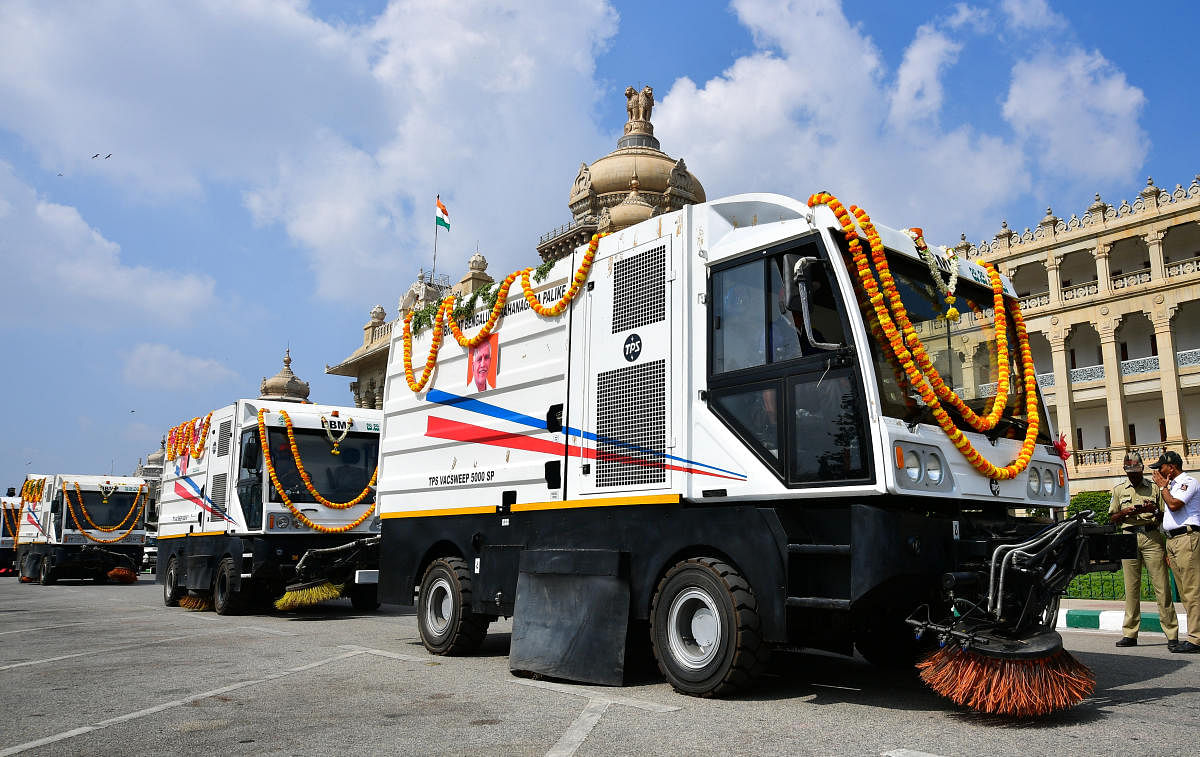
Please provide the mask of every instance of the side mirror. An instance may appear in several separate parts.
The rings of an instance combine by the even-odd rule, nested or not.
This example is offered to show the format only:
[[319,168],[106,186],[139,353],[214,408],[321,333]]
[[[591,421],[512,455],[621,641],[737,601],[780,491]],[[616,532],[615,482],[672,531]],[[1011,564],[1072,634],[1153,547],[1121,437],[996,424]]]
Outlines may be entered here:
[[813,333],[809,302],[809,284],[811,280],[809,268],[822,266],[822,262],[814,257],[803,257],[796,255],[787,255],[784,262],[790,266],[792,274],[788,283],[788,306],[790,310],[801,312],[806,340],[816,349],[834,351],[843,348],[842,344],[817,341]]

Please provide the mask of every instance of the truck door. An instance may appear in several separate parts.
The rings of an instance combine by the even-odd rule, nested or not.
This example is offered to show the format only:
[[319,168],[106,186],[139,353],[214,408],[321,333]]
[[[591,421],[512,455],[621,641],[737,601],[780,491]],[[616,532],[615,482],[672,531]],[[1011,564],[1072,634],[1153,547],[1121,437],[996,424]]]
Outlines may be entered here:
[[672,472],[668,463],[668,449],[674,446],[671,423],[672,333],[673,238],[669,235],[596,259],[590,279],[583,329],[574,331],[585,335],[584,389],[581,400],[582,417],[571,419],[571,424],[579,423],[581,456],[573,464],[580,495],[660,489],[672,487]]
[[230,513],[231,492],[236,483],[230,473],[232,469],[232,438],[233,414],[232,409],[220,414],[214,413],[210,427],[210,438],[206,440],[208,463],[208,484],[205,491],[211,511],[202,513],[201,531],[223,531],[237,528],[237,509]]

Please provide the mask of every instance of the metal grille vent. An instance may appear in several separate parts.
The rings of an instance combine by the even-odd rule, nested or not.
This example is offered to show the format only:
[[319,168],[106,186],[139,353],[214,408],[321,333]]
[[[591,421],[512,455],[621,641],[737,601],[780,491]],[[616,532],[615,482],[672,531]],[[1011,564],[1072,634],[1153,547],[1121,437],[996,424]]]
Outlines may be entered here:
[[215,522],[223,520],[226,512],[227,492],[227,482],[228,474],[223,473],[213,476],[212,481],[212,489],[210,495],[211,502],[213,506],[213,514],[210,522]]
[[231,441],[231,434],[232,420],[225,420],[219,427],[217,443],[216,456],[221,457],[228,455]]
[[665,446],[665,360],[659,360],[600,373],[597,380],[597,486],[616,486],[665,482],[664,454]]
[[614,268],[613,320],[612,334],[662,321],[665,316],[665,244],[615,263]]

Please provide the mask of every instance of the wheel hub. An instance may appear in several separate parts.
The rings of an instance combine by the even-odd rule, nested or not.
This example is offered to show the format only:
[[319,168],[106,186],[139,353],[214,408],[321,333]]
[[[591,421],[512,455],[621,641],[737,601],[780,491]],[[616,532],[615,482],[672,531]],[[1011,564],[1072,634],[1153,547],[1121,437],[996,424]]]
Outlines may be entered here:
[[722,640],[722,627],[715,600],[706,592],[698,588],[691,588],[677,594],[671,604],[668,619],[668,643],[673,656],[682,667],[697,671],[709,664],[717,656]]
[[440,636],[448,630],[453,612],[453,593],[448,580],[440,576],[431,586],[429,590],[429,597],[426,604],[426,624],[434,634]]

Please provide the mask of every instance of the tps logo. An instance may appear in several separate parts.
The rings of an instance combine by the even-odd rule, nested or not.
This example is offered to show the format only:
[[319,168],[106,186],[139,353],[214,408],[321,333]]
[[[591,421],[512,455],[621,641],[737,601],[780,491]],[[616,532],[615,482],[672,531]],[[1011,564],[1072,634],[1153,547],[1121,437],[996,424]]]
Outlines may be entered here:
[[624,356],[627,361],[632,362],[639,357],[642,350],[642,339],[635,333],[628,336],[624,344]]

